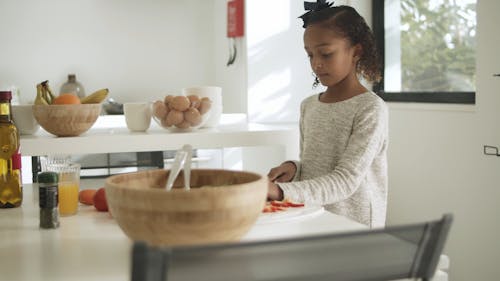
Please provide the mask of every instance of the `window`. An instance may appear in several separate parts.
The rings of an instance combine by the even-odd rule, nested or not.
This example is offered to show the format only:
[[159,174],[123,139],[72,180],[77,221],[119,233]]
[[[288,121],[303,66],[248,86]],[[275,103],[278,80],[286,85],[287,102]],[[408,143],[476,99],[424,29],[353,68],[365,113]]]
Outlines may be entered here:
[[448,103],[475,104],[475,82],[476,0],[373,0],[373,29],[384,64],[383,81],[374,85],[374,89],[385,101]]

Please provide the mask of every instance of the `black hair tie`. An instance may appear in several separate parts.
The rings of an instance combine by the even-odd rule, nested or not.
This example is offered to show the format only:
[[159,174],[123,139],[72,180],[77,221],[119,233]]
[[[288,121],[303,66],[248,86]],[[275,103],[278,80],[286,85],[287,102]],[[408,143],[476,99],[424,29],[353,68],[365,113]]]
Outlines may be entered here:
[[333,6],[334,2],[328,3],[327,0],[318,0],[315,2],[304,2],[304,8],[307,12],[300,16],[304,23],[303,22],[303,27],[305,28],[310,17],[311,13],[320,11],[324,9],[327,9]]

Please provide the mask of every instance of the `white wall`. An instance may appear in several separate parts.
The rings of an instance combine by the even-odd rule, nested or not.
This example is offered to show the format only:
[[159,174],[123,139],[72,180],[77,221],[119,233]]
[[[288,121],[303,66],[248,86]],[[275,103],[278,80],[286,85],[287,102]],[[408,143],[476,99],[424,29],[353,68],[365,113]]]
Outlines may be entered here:
[[[247,27],[248,67],[248,116],[250,121],[259,122],[297,122],[299,117],[300,102],[306,97],[324,90],[322,86],[312,88],[314,78],[303,44],[303,21],[298,17],[304,13],[303,1],[277,0],[252,0],[247,2]],[[335,5],[347,4],[359,7],[359,12],[365,16],[367,22],[371,22],[371,5],[369,1],[355,0],[335,1]]]
[[[69,73],[76,73],[88,93],[107,86],[110,90],[110,96],[119,102],[151,100],[161,98],[167,93],[179,93],[182,87],[197,85],[215,85],[223,87],[223,107],[225,113],[246,113],[247,102],[246,51],[245,37],[238,40],[238,56],[234,65],[227,67],[228,51],[228,40],[226,36],[226,0],[139,1],[129,0],[49,0],[45,1],[29,0],[10,1],[0,0],[0,38],[2,46],[0,50],[0,89],[17,86],[21,93],[21,102],[26,103],[32,102],[36,95],[35,84],[48,79],[53,90],[57,92]],[[25,183],[31,182],[30,158],[23,157],[23,174]]]
[[223,111],[226,113],[247,113],[247,58],[246,37],[239,38],[235,39],[237,50],[237,56],[234,65],[226,66],[229,56],[230,41],[226,36],[226,28],[227,20],[226,9],[228,0],[214,0],[215,4],[214,15],[215,26],[214,30],[215,50],[215,84],[223,86]]
[[[38,82],[48,79],[53,89],[58,90],[61,84],[65,82],[67,73],[75,73],[88,92],[105,87],[110,88],[110,96],[121,102],[146,100],[162,97],[169,92],[179,92],[182,87],[193,85],[215,84],[216,79],[214,68],[219,57],[215,56],[214,33],[214,1],[198,0],[168,1],[100,0],[49,0],[45,1],[27,0],[10,1],[0,0],[0,36],[2,44],[0,55],[0,85],[16,85],[21,89],[21,101],[26,102],[34,99],[36,93],[35,86]],[[225,11],[217,11],[225,15]]]
[[35,84],[48,79],[53,89],[57,90],[65,81],[68,73],[75,73],[88,92],[105,87],[111,88],[110,96],[120,102],[156,99],[170,92],[179,93],[182,87],[197,85],[215,85],[223,87],[223,105],[225,113],[246,113],[247,104],[246,97],[247,82],[246,71],[246,38],[237,39],[238,57],[234,65],[227,67],[228,51],[228,40],[226,36],[226,0],[141,1],[127,0],[74,0],[70,1],[58,0],[37,1],[33,0],[7,1],[0,0],[0,37],[2,41],[2,51],[0,55],[0,89],[14,85],[20,88],[22,102],[31,102],[36,94]]
[[445,251],[451,258],[450,280],[456,281],[467,280],[498,280],[500,273],[498,265],[500,258],[500,245],[498,238],[500,223],[498,216],[500,201],[500,158],[483,155],[483,144],[500,146],[500,108],[500,78],[494,78],[491,74],[500,72],[499,44],[496,29],[500,24],[497,13],[500,9],[500,1],[479,1],[478,7],[477,56],[477,104],[473,106],[431,106],[390,104],[389,187],[388,223],[401,223],[436,218],[445,212],[451,212],[456,216]]
[[297,17],[304,13],[302,1],[276,0],[270,1],[264,0],[247,1],[247,26],[248,62],[248,112],[250,121],[267,122],[298,122],[300,103],[304,97],[308,96],[320,90],[311,88],[314,80],[303,45],[303,35],[302,20]]

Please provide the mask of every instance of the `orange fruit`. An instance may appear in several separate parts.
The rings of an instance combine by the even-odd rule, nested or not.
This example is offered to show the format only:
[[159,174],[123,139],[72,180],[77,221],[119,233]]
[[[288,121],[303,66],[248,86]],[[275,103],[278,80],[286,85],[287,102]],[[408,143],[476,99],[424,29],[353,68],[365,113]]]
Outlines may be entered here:
[[61,94],[53,100],[52,104],[58,105],[69,104],[81,104],[81,102],[78,96],[71,94]]
[[84,189],[79,192],[79,202],[86,205],[92,205],[94,204],[94,200],[93,198],[97,190],[95,189]]

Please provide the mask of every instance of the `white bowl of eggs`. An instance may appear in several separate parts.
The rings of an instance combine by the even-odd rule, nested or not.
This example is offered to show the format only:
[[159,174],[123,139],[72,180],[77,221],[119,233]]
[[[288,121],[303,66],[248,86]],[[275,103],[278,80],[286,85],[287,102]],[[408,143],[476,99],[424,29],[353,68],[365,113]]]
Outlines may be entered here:
[[197,95],[168,95],[162,100],[158,100],[152,103],[152,114],[154,121],[163,128],[173,132],[186,132],[201,128],[208,119],[211,112],[212,102],[209,98],[205,97],[202,98]]

